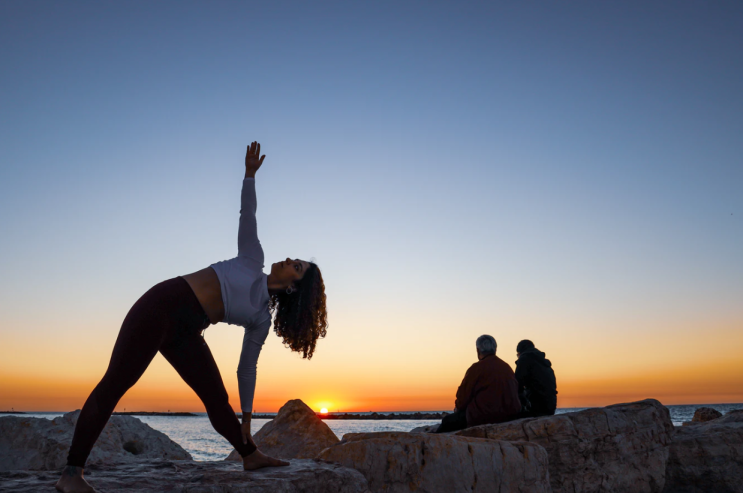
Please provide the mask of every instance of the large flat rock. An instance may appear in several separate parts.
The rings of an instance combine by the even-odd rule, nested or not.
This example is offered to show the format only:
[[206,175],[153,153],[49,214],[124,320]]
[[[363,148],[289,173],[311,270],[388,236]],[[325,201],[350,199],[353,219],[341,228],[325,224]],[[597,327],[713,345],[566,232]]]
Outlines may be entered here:
[[[80,410],[50,420],[42,418],[8,416],[0,417],[0,471],[23,470],[58,470],[66,464],[66,458]],[[109,463],[120,463],[144,458],[155,459],[188,460],[192,457],[188,452],[164,434],[150,427],[136,418],[129,416],[112,416],[97,441],[88,459],[88,464]]]
[[722,417],[690,426],[676,428],[671,446],[667,464],[665,493],[743,492],[743,410],[729,412]]
[[[293,460],[289,467],[271,468],[248,472],[242,470],[242,465],[224,461],[210,462],[155,460],[139,460],[117,465],[92,466],[86,475],[92,486],[102,492],[153,493],[167,492],[176,493],[359,493],[369,493],[366,480],[358,471],[335,465],[312,460]],[[0,473],[0,491],[10,493],[22,492],[55,493],[54,484],[60,475],[56,472],[18,471]]]
[[423,433],[381,432],[374,433],[346,434],[341,442],[321,452],[318,458],[356,469],[364,475],[372,492],[399,493],[433,493],[550,492],[546,451],[541,446],[526,442],[509,442]]
[[546,450],[549,457],[549,475],[553,492],[615,492],[642,493],[661,492],[665,484],[665,466],[674,429],[668,410],[656,400],[648,400],[545,417],[522,419],[507,423],[479,426],[460,431],[454,435],[502,440],[519,440],[541,445]]

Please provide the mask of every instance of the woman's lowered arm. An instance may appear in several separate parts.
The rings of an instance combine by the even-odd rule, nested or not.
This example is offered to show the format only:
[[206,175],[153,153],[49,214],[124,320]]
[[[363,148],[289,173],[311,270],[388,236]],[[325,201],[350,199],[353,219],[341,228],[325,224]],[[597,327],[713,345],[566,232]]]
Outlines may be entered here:
[[243,442],[247,443],[252,440],[251,435],[251,427],[252,412],[257,372],[257,362],[263,345],[270,330],[271,320],[270,318],[258,326],[246,327],[244,336],[243,345],[237,372],[238,382],[238,388],[240,397],[242,416],[242,427]]

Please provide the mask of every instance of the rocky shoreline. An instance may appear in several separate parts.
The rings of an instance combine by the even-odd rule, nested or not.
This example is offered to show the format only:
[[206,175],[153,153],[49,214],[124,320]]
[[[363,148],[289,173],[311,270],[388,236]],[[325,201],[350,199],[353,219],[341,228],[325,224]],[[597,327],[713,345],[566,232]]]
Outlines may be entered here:
[[[345,434],[340,441],[317,414],[299,400],[288,401],[274,418],[256,433],[253,440],[264,452],[290,460],[291,467],[242,472],[239,456],[234,451],[225,461],[196,462],[176,443],[132,416],[113,416],[95,446],[86,469],[90,482],[102,491],[154,492],[162,491],[216,493],[243,492],[268,492],[419,493],[535,492],[574,493],[634,492],[667,493],[743,492],[743,409],[721,414],[700,408],[689,425],[674,427],[667,408],[654,399],[537,418],[529,418],[501,424],[478,426],[454,433],[432,434],[418,431]],[[79,411],[51,420],[18,416],[0,416],[0,490],[11,492],[32,491],[51,492],[65,457]]]

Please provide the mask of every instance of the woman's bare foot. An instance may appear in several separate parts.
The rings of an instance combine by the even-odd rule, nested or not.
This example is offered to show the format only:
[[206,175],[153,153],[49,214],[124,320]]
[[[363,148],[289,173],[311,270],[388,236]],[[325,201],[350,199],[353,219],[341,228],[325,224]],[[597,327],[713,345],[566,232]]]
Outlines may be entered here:
[[83,467],[67,466],[64,469],[61,477],[55,485],[55,488],[59,491],[65,493],[96,493],[95,489],[87,483],[83,476]]
[[260,450],[256,449],[253,453],[243,458],[243,466],[244,470],[254,470],[267,467],[273,467],[290,466],[289,462],[284,461],[264,455]]

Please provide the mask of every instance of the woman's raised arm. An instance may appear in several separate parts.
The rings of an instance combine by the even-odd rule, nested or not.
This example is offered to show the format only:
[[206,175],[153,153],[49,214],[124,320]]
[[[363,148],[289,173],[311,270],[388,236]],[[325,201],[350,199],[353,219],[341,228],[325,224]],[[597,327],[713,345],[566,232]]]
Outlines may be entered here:
[[262,164],[265,156],[260,157],[260,144],[254,142],[248,147],[245,159],[245,175],[241,195],[241,205],[238,235],[238,256],[248,258],[258,263],[257,268],[262,269],[264,260],[262,248],[258,239],[256,218],[257,202],[255,187],[255,174]]

